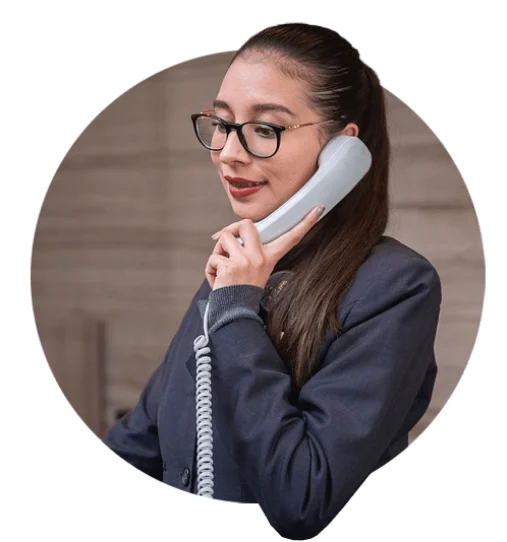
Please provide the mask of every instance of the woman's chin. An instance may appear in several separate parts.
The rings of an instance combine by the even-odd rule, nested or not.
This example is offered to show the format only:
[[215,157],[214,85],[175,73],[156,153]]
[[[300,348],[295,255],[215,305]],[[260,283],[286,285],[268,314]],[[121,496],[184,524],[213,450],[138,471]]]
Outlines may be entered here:
[[269,216],[276,208],[272,208],[272,204],[268,207],[260,201],[254,201],[249,198],[236,198],[231,195],[228,189],[228,185],[226,184],[225,189],[230,202],[233,213],[237,216],[239,220],[246,219],[252,220],[253,222],[257,222]]

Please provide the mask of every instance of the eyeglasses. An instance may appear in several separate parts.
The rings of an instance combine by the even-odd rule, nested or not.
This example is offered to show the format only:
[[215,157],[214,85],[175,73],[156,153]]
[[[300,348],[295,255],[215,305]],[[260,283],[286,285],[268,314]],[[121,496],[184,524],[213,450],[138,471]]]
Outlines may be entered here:
[[195,133],[199,141],[207,150],[220,151],[224,148],[229,135],[232,130],[236,130],[240,142],[245,150],[250,154],[259,158],[269,158],[275,155],[279,149],[282,132],[296,129],[331,121],[331,119],[309,123],[286,126],[265,122],[251,121],[240,124],[228,122],[215,115],[213,110],[210,110],[191,115]]

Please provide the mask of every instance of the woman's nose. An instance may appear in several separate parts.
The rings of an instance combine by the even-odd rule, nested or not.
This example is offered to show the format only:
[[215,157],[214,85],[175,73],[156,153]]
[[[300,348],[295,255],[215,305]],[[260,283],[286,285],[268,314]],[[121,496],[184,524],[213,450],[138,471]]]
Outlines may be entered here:
[[225,163],[237,162],[238,161],[242,162],[246,162],[250,160],[250,156],[246,150],[245,150],[240,141],[236,130],[232,130],[229,134],[224,147],[220,152],[220,160]]

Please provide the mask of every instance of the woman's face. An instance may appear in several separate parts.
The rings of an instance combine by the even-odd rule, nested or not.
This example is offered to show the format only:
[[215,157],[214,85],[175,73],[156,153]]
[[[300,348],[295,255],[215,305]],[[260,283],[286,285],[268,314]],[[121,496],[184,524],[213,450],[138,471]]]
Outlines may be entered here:
[[[282,131],[280,148],[274,156],[264,159],[250,155],[242,146],[235,130],[231,131],[224,148],[220,151],[212,151],[210,155],[231,203],[233,212],[240,218],[258,221],[269,215],[304,185],[316,170],[318,157],[324,143],[316,126],[309,126],[291,131]],[[263,57],[251,55],[247,61],[237,58],[227,72],[220,88],[215,105],[216,114],[226,121],[240,123],[254,120],[271,122],[282,125],[295,125],[323,120],[316,111],[307,104],[302,83],[281,74],[272,63]],[[253,194],[239,198],[232,195],[228,179],[241,179],[254,182],[267,181],[265,185]]]

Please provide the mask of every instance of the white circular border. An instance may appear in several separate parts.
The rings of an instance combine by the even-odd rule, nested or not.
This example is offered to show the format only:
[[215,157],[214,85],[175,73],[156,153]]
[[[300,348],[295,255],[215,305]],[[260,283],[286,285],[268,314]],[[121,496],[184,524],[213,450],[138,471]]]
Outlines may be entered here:
[[[129,488],[135,488],[137,496],[151,496],[153,504],[175,504],[178,512],[208,512],[209,519],[220,520],[237,519],[246,520],[255,519],[264,520],[264,514],[258,505],[227,502],[202,498],[177,489],[157,481],[129,465],[105,446],[102,442],[84,423],[69,403],[58,385],[48,364],[37,331],[32,304],[30,276],[32,247],[39,214],[47,191],[61,163],[76,140],[92,121],[117,98],[142,81],[161,71],[192,59],[227,51],[237,51],[241,46],[240,40],[225,40],[223,48],[194,48],[184,49],[183,56],[162,57],[158,65],[145,65],[144,72],[130,72],[127,80],[113,81],[111,88],[105,88],[103,96],[98,96],[97,101],[65,130],[64,135],[56,137],[56,151],[48,154],[48,159],[40,162],[40,176],[32,177],[32,199],[24,202],[24,224],[16,224],[16,287],[17,301],[16,334],[25,336],[25,360],[32,360],[32,383],[40,385],[40,399],[48,401],[48,407],[56,409],[56,424],[63,424],[63,431],[72,433],[72,438],[81,442],[81,446],[88,448],[89,455],[96,457],[97,464],[104,466],[104,471],[111,473],[113,480],[127,480]],[[370,488],[383,488],[385,480],[391,480],[393,472],[407,472],[409,465],[414,463],[440,436],[440,425],[446,424],[450,416],[456,416],[456,402],[463,399],[466,392],[472,391],[472,368],[479,367],[480,345],[488,343],[487,308],[489,295],[496,295],[496,265],[486,264],[486,286],[480,327],[472,354],[461,378],[452,395],[430,425],[407,449],[386,465],[369,476],[357,491],[362,495],[367,495]],[[413,105],[392,86],[392,81],[384,81],[383,86],[405,102],[417,112],[440,139],[463,174],[464,160],[456,160],[456,145],[450,144],[447,138],[440,134],[440,130],[431,126],[432,115],[419,104]],[[474,204],[482,233],[485,262],[488,262],[487,251],[488,217],[481,216]],[[479,193],[471,191],[472,178],[462,175],[472,200],[479,204]]]

